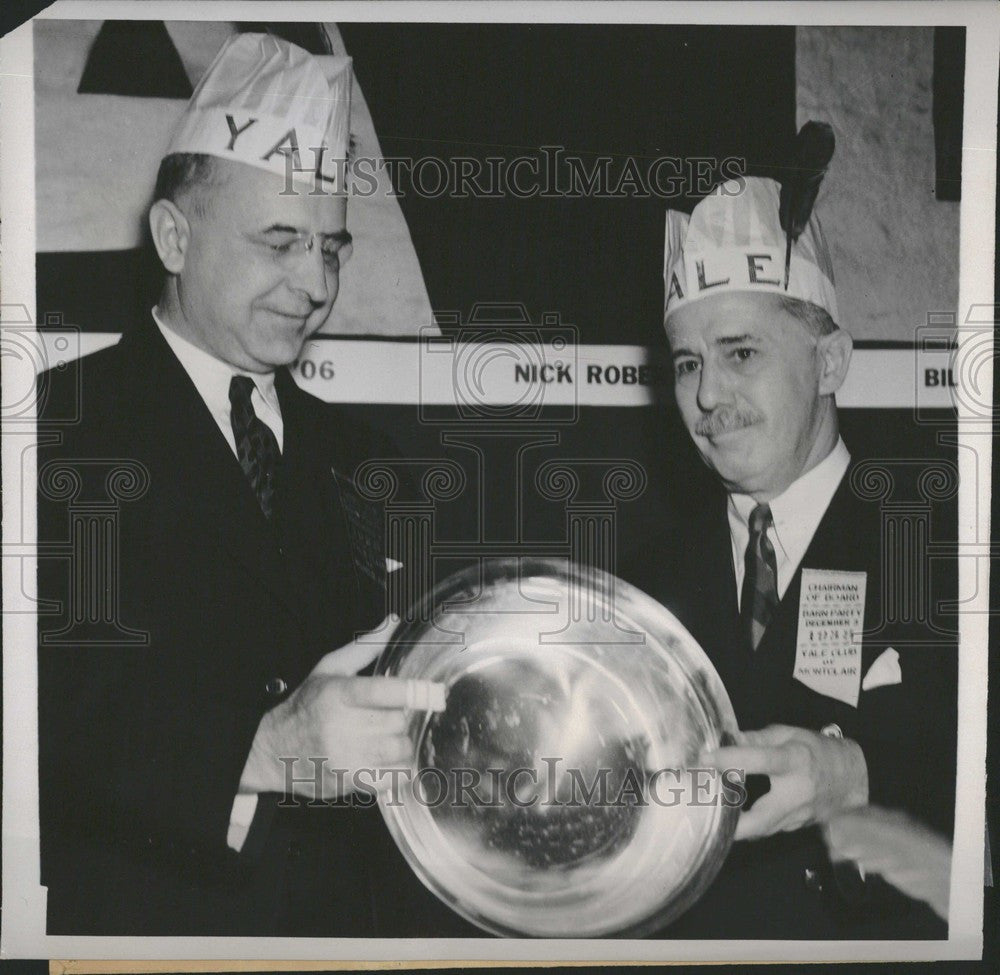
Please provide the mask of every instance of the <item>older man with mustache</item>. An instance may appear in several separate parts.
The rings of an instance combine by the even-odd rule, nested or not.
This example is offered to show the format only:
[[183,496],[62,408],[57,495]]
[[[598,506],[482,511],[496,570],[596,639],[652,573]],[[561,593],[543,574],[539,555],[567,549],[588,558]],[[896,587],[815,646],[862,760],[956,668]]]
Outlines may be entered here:
[[[688,214],[667,214],[665,326],[675,368],[675,397],[683,421],[703,461],[716,474],[725,493],[684,514],[686,529],[665,550],[652,578],[633,577],[675,612],[713,659],[732,698],[741,730],[736,742],[701,758],[711,766],[746,770],[750,799],[739,820],[736,845],[713,888],[665,934],[678,937],[805,938],[935,937],[945,933],[948,844],[939,834],[916,830],[920,842],[900,846],[917,857],[925,839],[934,845],[935,884],[898,884],[910,897],[890,887],[904,873],[862,854],[869,804],[902,810],[892,822],[904,830],[914,816],[950,836],[954,800],[956,647],[927,627],[891,625],[899,615],[885,598],[885,567],[899,553],[882,551],[880,510],[852,490],[852,458],[840,434],[835,396],[848,373],[853,339],[840,325],[829,252],[815,214],[791,245],[779,222],[779,185],[768,179],[750,178],[723,185]],[[851,828],[837,827],[850,814]]]

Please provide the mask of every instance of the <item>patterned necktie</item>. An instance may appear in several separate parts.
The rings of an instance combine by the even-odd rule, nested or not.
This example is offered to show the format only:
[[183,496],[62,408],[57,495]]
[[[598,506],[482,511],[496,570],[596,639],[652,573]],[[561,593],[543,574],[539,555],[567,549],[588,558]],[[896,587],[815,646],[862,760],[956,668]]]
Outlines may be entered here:
[[759,504],[752,511],[749,520],[749,539],[745,555],[745,571],[741,596],[741,626],[752,648],[756,650],[778,603],[776,562],[774,548],[767,536],[767,528],[773,523],[771,511],[767,504]]
[[272,516],[276,474],[280,456],[277,440],[271,428],[256,416],[251,401],[251,397],[255,384],[249,376],[234,375],[231,380],[229,395],[231,406],[231,420],[239,461],[244,473],[248,479],[263,512],[268,518]]

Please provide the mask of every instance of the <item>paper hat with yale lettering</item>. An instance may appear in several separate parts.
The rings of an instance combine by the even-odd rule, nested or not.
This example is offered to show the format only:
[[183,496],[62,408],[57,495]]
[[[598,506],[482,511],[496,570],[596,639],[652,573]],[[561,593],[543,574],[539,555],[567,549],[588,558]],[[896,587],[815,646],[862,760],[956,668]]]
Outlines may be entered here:
[[810,213],[807,224],[792,242],[786,282],[786,250],[788,239],[779,219],[780,186],[774,180],[758,177],[745,177],[720,184],[710,195],[699,202],[690,216],[680,211],[667,211],[664,269],[665,285],[665,317],[684,305],[724,291],[770,292],[811,302],[823,308],[839,323],[830,253],[815,212]]
[[326,192],[342,192],[349,139],[351,88],[351,58],[313,55],[281,38],[269,34],[242,33],[228,39],[200,81],[175,132],[167,153],[201,153],[241,162],[305,182],[317,182]]

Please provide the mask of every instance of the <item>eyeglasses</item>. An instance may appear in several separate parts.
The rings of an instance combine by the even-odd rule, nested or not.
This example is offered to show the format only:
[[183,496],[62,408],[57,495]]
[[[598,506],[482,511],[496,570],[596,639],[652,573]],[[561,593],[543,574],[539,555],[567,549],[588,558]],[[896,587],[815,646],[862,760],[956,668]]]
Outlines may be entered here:
[[272,228],[259,235],[250,236],[249,239],[271,258],[276,263],[285,269],[293,269],[303,254],[311,254],[318,241],[320,250],[324,263],[329,270],[336,271],[348,261],[353,251],[353,239],[347,231],[341,231],[331,234],[302,234],[290,228]]

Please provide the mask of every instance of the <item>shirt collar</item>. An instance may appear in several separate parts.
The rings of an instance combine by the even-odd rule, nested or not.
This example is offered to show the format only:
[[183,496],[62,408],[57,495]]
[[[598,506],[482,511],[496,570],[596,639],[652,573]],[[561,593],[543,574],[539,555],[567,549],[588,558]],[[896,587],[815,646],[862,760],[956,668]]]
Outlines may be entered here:
[[211,409],[228,411],[230,407],[229,400],[229,390],[233,375],[245,375],[251,377],[262,399],[280,415],[280,411],[273,373],[250,373],[236,368],[195,345],[170,328],[161,318],[158,308],[153,307],[152,316],[161,333],[187,373],[201,396]]
[[[769,502],[773,520],[773,542],[781,548],[791,564],[796,565],[801,561],[850,463],[850,454],[842,438],[838,438],[835,447],[821,462],[794,481],[783,493]],[[750,515],[757,503],[750,495],[730,494],[730,510],[744,526],[748,525]]]

